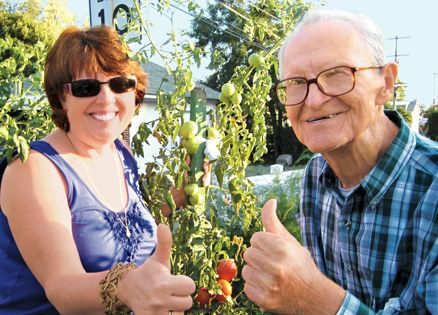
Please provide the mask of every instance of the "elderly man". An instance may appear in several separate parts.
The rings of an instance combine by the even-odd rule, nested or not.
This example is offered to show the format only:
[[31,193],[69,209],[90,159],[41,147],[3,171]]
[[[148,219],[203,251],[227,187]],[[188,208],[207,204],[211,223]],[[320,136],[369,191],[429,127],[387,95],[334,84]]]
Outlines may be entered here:
[[346,12],[332,11],[313,11],[308,13],[285,42],[279,54],[281,80],[276,87],[279,101],[284,104],[294,131],[299,140],[316,154],[307,165],[303,181],[299,218],[304,246],[299,244],[277,219],[275,200],[268,201],[261,213],[265,231],[255,233],[244,256],[247,263],[242,272],[247,296],[264,310],[287,314],[438,314],[438,145],[412,131],[396,112],[384,111],[384,104],[391,99],[398,66],[393,63],[384,63],[383,37],[377,27],[364,16]]

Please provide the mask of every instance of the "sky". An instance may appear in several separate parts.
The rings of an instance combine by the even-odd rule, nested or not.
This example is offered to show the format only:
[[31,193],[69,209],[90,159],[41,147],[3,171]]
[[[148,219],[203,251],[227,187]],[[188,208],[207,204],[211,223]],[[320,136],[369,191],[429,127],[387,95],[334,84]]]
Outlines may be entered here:
[[[399,0],[326,0],[325,8],[353,11],[361,13],[372,19],[381,29],[385,39],[386,61],[394,61],[395,47],[395,36],[399,38],[397,45],[399,69],[399,78],[405,85],[405,101],[409,102],[416,99],[422,104],[428,106],[432,103],[434,98],[438,101],[438,43],[436,15],[438,11],[438,1],[432,0],[403,1]],[[89,0],[68,0],[69,8],[76,16],[79,24],[89,17]],[[145,14],[154,24],[153,33],[157,39],[163,38],[170,28],[162,23],[163,19],[159,20],[158,14],[151,12]],[[181,12],[176,12],[174,19],[182,30],[189,27],[191,17]],[[197,79],[204,79],[210,72],[204,68],[198,69],[191,70]]]

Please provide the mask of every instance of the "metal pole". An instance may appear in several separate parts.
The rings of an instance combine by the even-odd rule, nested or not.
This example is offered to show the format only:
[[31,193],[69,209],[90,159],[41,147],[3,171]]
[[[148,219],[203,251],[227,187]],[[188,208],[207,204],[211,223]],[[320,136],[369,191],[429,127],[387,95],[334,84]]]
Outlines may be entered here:
[[[393,58],[394,56],[394,62],[398,64],[398,57],[401,56],[406,56],[409,54],[398,54],[398,40],[410,38],[409,36],[399,37],[400,36],[396,36],[393,38],[389,38],[389,40],[395,40],[395,52]],[[397,87],[397,85],[396,80],[394,83],[393,102],[393,108],[395,111],[396,107]]]
[[433,73],[434,77],[434,90],[433,105],[435,105],[436,99],[436,77],[438,74],[438,73]]
[[[199,128],[201,123],[205,122],[206,118],[206,94],[205,89],[201,88],[194,88],[191,93],[190,114],[190,120],[194,121],[198,124]],[[198,150],[190,163],[190,175],[194,175],[199,172],[203,172],[203,163],[204,159],[205,141],[199,145]],[[201,179],[199,179],[198,183],[200,187],[202,184]]]

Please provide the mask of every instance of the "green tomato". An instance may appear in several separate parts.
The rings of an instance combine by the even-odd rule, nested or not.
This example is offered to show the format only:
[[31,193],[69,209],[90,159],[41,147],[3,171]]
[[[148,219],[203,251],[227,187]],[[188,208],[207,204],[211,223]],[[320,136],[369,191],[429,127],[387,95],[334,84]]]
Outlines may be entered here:
[[195,88],[196,84],[192,79],[187,86],[187,91],[191,91]]
[[191,196],[196,194],[197,192],[198,194],[199,189],[198,185],[194,183],[190,184],[188,184],[184,187],[184,191],[187,195]]
[[229,82],[225,84],[221,87],[221,92],[225,98],[229,98],[230,97],[234,94],[235,90],[235,85],[230,82]]
[[224,96],[222,92],[220,93],[219,94],[218,98],[220,102],[225,103],[227,102],[227,98]]
[[212,127],[209,127],[207,130],[207,138],[211,140],[215,140],[219,138],[220,137],[220,133],[219,132],[216,128]]
[[196,137],[192,137],[190,138],[184,138],[181,143],[182,143],[182,146],[186,149],[188,153],[192,155],[196,153],[199,147],[200,143],[200,142]]
[[256,53],[252,53],[254,54],[251,54],[248,60],[249,64],[253,67],[257,67],[262,66],[265,62],[265,61],[264,57]]
[[236,93],[233,94],[230,99],[232,104],[235,105],[239,105],[241,103],[242,99],[242,98],[241,94],[240,94],[236,92]]
[[198,132],[198,127],[195,121],[187,121],[185,122],[184,122],[180,129],[180,136],[184,138],[191,138],[195,136]]
[[200,204],[204,203],[205,199],[204,195],[200,192],[197,192],[197,193],[191,196],[190,196],[189,200],[191,205],[195,206]]

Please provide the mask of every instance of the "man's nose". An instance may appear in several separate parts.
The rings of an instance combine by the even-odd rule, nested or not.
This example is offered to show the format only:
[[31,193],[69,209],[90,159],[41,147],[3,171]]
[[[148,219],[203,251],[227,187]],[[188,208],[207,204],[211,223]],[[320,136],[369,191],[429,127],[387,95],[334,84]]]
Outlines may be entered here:
[[304,102],[305,105],[313,107],[317,107],[323,104],[328,100],[331,98],[331,97],[324,94],[319,87],[316,81],[312,81],[314,82],[309,82],[308,93],[306,98]]

